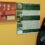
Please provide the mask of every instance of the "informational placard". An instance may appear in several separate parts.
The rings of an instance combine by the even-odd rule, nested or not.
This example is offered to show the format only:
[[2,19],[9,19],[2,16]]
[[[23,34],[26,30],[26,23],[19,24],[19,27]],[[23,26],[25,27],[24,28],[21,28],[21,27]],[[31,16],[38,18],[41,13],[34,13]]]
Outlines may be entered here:
[[0,2],[0,21],[15,21],[16,13],[16,2]]
[[22,3],[18,3],[17,6],[17,34],[22,34],[26,33],[35,32],[40,30],[40,4],[34,4]]

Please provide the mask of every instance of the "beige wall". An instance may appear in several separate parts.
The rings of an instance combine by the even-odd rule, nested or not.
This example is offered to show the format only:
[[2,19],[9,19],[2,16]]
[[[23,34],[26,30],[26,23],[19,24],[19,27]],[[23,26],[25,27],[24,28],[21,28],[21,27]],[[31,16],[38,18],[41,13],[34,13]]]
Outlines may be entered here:
[[[14,22],[10,23],[4,22],[6,23],[0,23],[0,45],[35,45],[36,43],[37,34],[39,33],[36,32],[28,34],[18,35],[16,33],[16,22],[12,23]],[[0,0],[0,1],[11,2],[28,2],[31,3],[29,2],[36,3],[40,3],[40,1],[38,0]],[[41,18],[41,23],[44,16],[42,15],[45,15],[45,10],[43,9],[45,9],[44,5],[45,7],[44,3],[45,5],[45,1],[43,2],[42,0],[41,3],[41,16],[40,14]]]

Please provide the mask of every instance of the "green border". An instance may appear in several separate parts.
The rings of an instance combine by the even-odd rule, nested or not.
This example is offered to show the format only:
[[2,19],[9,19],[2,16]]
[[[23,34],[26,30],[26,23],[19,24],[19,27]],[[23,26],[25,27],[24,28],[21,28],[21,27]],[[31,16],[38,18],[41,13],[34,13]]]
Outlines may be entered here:
[[37,32],[41,30],[39,29],[30,29],[28,30],[23,30],[23,33],[35,32]]
[[22,8],[20,9],[17,8],[17,10],[40,10],[40,4],[22,4],[21,2]]
[[21,20],[40,20],[40,16],[36,15],[38,16],[25,16],[21,17]]

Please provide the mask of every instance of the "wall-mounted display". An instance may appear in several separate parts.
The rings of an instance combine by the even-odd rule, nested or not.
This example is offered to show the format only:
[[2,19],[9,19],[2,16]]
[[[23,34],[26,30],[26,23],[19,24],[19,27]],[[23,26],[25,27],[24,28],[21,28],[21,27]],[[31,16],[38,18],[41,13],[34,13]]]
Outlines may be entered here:
[[15,21],[16,15],[16,3],[14,2],[0,2],[0,21]]
[[22,3],[17,3],[17,11],[16,9],[17,15],[17,34],[22,34],[26,33],[35,32],[40,30],[40,4],[34,4]]

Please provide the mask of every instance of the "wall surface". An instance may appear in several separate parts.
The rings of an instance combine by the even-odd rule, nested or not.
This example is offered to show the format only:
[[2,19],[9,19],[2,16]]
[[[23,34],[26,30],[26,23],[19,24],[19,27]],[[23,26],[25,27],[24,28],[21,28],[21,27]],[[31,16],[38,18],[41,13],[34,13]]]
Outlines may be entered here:
[[[38,32],[35,32],[28,34],[17,35],[16,32],[16,22],[12,23],[14,22],[10,23],[4,22],[5,23],[0,23],[0,45],[36,45],[36,41]],[[45,7],[44,3],[45,5],[45,0],[41,1],[37,0],[0,0],[0,1],[5,2],[24,2],[22,3],[26,2],[31,3],[29,2],[34,3],[41,3],[41,16],[40,14],[41,18],[41,23],[43,19],[45,14],[45,9],[44,5]]]

